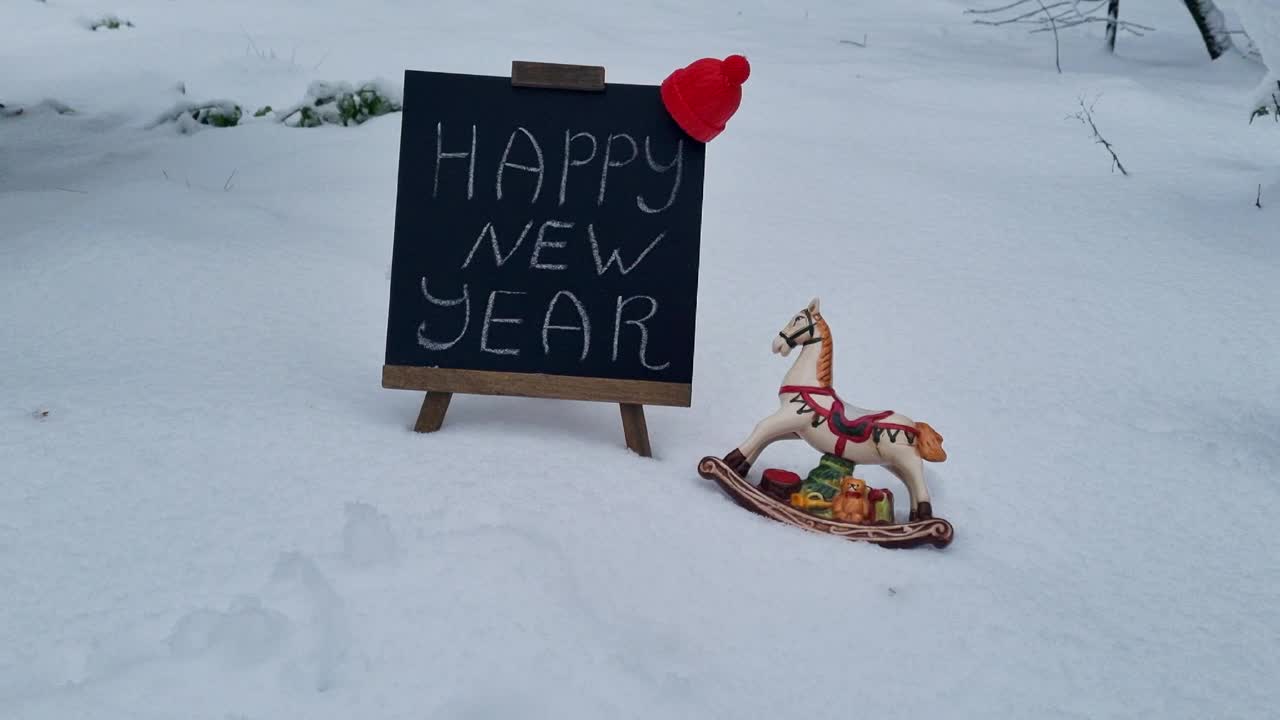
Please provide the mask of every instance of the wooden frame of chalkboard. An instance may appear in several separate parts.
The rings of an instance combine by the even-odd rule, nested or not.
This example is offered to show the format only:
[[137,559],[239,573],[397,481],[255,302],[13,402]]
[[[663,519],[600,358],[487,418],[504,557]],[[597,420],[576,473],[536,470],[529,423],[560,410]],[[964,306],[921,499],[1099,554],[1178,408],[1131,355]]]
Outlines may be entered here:
[[406,71],[396,226],[383,388],[427,391],[414,430],[428,433],[440,429],[454,393],[619,403],[627,447],[643,456],[652,455],[642,405],[690,407],[704,147],[681,132],[662,107],[657,86],[604,85],[604,67],[514,61],[509,79]]

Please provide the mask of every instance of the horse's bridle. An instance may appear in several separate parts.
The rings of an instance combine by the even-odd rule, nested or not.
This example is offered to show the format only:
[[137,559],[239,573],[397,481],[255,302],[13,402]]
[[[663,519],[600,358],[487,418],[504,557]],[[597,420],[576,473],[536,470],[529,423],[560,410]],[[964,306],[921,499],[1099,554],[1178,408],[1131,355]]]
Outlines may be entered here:
[[[806,308],[804,313],[808,321],[806,326],[796,331],[790,335],[785,334],[780,331],[779,334],[789,347],[793,349],[799,345],[807,346],[821,341],[821,338],[816,335],[816,321],[812,312]],[[807,340],[797,343],[796,339],[806,333],[812,333],[811,337]]]

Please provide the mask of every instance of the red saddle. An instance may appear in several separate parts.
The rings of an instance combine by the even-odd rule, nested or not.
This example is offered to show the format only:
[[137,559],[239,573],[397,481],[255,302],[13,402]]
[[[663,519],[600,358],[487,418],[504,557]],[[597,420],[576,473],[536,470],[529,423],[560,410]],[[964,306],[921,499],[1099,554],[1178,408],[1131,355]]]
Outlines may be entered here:
[[[913,442],[918,431],[913,427],[892,423],[883,423],[883,419],[893,414],[892,410],[881,411],[850,419],[845,416],[845,405],[832,388],[826,387],[800,386],[787,385],[780,388],[780,394],[796,393],[814,413],[825,420],[830,430],[837,437],[835,450],[836,454],[842,456],[848,442],[864,443],[874,435],[879,439],[878,430],[889,430],[893,436],[900,431],[907,434],[909,442]],[[830,409],[825,409],[812,400],[813,396],[826,396],[832,399]]]

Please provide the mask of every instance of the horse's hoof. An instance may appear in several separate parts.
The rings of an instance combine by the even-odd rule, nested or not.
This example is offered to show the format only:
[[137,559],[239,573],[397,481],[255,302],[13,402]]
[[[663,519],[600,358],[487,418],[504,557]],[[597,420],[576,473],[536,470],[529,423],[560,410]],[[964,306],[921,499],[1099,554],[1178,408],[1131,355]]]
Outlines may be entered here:
[[750,468],[750,464],[740,450],[735,449],[724,457],[724,462],[741,477],[745,478],[749,472]]
[[928,520],[933,518],[930,501],[921,501],[910,513],[910,521]]

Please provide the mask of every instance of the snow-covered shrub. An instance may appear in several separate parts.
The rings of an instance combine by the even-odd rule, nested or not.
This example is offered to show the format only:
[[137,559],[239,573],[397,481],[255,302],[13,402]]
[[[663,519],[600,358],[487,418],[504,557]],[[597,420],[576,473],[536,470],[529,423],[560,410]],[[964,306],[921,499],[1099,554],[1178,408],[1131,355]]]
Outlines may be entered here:
[[303,102],[280,114],[279,120],[290,127],[316,127],[326,124],[346,126],[361,124],[374,117],[400,111],[402,106],[399,93],[381,81],[367,82],[357,88],[347,83],[316,82],[311,85]]
[[[273,114],[275,120],[292,127],[316,127],[327,124],[346,126],[359,125],[374,117],[400,111],[402,107],[399,92],[381,82],[369,82],[357,87],[344,83],[315,82],[309,88],[304,101],[282,112],[274,112],[271,105],[262,106],[252,114],[252,118],[263,118]],[[202,103],[183,101],[156,119],[149,127],[153,128],[163,124],[175,123],[182,133],[192,133],[202,126],[231,127],[240,124],[245,118],[245,112],[239,104],[229,100],[216,100]]]
[[69,106],[59,101],[52,99],[46,99],[33,106],[12,105],[6,106],[0,102],[0,118],[8,118],[32,114],[48,113],[52,112],[61,115],[71,114],[75,111]]
[[211,125],[215,127],[231,127],[237,125],[242,116],[242,111],[239,105],[227,105],[221,104],[219,105],[207,106],[193,109],[189,111],[190,116],[199,124]]
[[1228,7],[1234,10],[1263,63],[1269,71],[1258,86],[1250,100],[1251,121],[1257,117],[1270,115],[1276,117],[1280,110],[1280,5],[1271,0],[1230,0]]
[[185,134],[193,132],[201,126],[208,126],[224,128],[236,126],[244,115],[240,105],[228,100],[216,100],[202,103],[182,102],[160,116],[149,126],[153,128],[166,123],[176,123],[179,130]]
[[1256,118],[1270,116],[1278,122],[1280,122],[1280,80],[1276,80],[1269,98],[1261,99],[1265,92],[1259,91],[1258,94],[1260,101],[1256,108],[1251,112],[1250,123]]
[[96,31],[100,29],[119,29],[123,27],[134,27],[133,23],[127,20],[123,20],[115,15],[107,15],[87,22],[90,30]]

